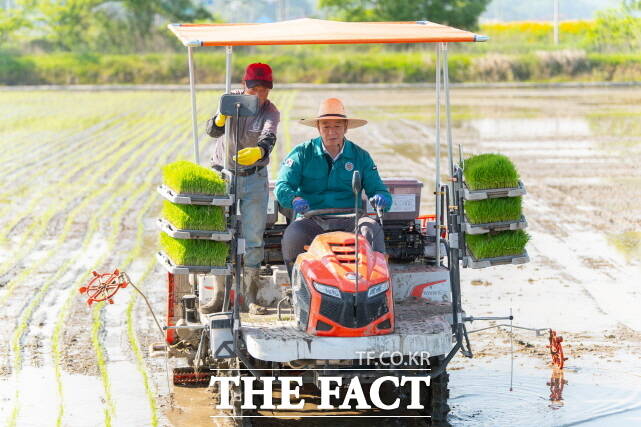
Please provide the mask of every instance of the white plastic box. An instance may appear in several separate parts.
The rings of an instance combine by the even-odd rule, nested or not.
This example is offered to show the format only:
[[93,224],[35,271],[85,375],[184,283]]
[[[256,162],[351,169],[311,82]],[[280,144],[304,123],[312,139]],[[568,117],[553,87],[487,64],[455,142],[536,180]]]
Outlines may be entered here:
[[[412,220],[418,217],[420,211],[421,193],[423,185],[418,179],[408,178],[389,178],[382,180],[392,195],[392,206],[390,210],[383,215],[383,220]],[[368,213],[375,213],[374,208],[368,203],[367,205]]]

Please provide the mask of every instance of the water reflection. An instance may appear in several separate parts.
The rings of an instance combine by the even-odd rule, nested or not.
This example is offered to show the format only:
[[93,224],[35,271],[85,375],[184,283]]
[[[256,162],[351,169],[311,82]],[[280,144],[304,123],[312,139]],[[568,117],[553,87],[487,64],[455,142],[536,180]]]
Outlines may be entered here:
[[549,407],[553,409],[558,409],[563,406],[563,390],[565,385],[568,384],[568,381],[564,379],[564,371],[555,367],[552,371],[550,380],[547,384],[550,388],[550,403]]
[[527,368],[519,365],[524,361],[519,361],[515,366],[513,391],[509,391],[509,362],[494,360],[485,369],[475,366],[450,371],[450,401],[451,410],[449,421],[452,426],[530,426],[599,425],[618,426],[641,425],[641,383],[638,377],[632,377],[626,372],[605,371],[594,368],[574,368],[570,367],[550,373],[548,369]]

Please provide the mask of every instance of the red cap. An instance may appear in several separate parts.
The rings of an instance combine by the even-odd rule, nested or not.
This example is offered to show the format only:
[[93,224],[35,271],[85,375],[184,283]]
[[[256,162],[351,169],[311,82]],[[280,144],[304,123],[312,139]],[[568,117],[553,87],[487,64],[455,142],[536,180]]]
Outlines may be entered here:
[[273,88],[272,74],[272,70],[269,65],[261,63],[253,63],[247,66],[243,79],[248,87],[252,88],[259,85],[264,86],[268,88]]

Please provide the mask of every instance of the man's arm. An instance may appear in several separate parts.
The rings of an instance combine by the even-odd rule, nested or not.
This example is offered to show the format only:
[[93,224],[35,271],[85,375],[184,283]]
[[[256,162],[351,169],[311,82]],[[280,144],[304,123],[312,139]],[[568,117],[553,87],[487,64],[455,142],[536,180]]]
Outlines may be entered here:
[[285,208],[292,208],[292,202],[294,198],[298,196],[298,188],[300,188],[302,177],[302,166],[300,149],[301,144],[293,149],[282,163],[277,181],[275,185],[274,194],[278,200],[279,204]]
[[218,138],[224,134],[225,132],[225,125],[219,126],[216,123],[216,118],[218,117],[219,113],[217,113],[211,118],[207,121],[206,128],[206,133],[210,136],[214,138]]
[[392,201],[391,193],[390,193],[380,177],[377,167],[374,162],[369,153],[364,153],[365,156],[363,164],[363,187],[368,198],[371,198],[378,194],[383,196]]

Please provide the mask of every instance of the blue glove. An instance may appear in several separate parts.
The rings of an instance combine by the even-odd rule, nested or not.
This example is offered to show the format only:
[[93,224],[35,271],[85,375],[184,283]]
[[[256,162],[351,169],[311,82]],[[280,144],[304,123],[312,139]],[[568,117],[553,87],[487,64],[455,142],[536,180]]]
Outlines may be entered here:
[[292,202],[293,211],[294,217],[298,216],[299,214],[303,214],[310,209],[309,203],[304,199],[300,198],[298,198]]
[[384,194],[377,194],[375,195],[369,199],[370,203],[375,207],[373,208],[379,208],[383,211],[386,211],[390,209],[392,204],[392,198]]

